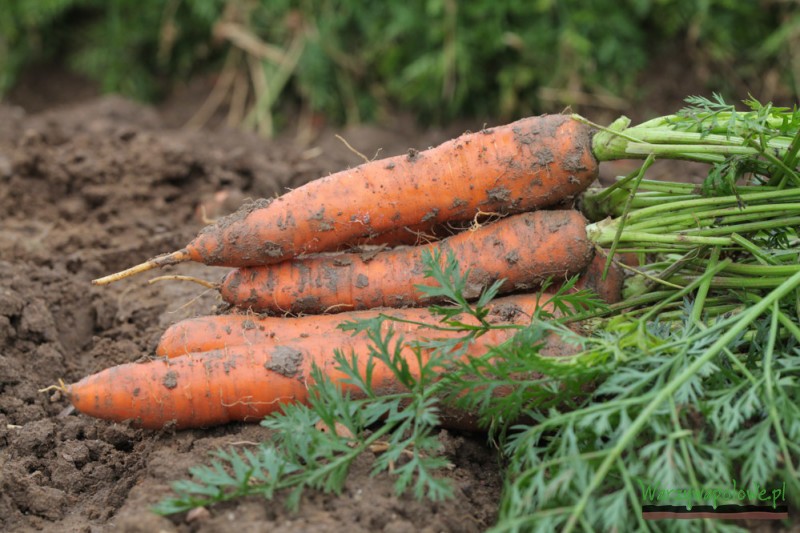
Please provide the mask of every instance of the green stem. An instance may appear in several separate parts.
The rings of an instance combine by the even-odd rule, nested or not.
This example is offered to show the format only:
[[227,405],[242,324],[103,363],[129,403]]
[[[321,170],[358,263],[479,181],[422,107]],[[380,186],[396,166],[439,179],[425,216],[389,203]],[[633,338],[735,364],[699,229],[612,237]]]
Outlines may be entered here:
[[642,142],[640,143],[628,143],[626,150],[626,155],[637,156],[642,156],[652,154],[659,155],[665,157],[680,159],[693,159],[701,155],[704,162],[715,161],[723,161],[725,156],[737,155],[748,156],[756,156],[760,155],[759,150],[746,146],[724,145],[666,144],[655,144]]
[[[741,136],[713,134],[708,134],[662,128],[645,128],[640,125],[625,130],[630,136],[638,139],[643,143],[663,145],[699,147],[700,146],[745,147],[747,140]],[[763,149],[788,150],[791,141],[788,137],[772,137]],[[757,152],[762,152],[761,148],[752,148]]]
[[[692,113],[692,119],[695,120],[711,121],[713,119],[717,125],[715,128],[711,128],[712,124],[707,124],[701,132],[699,125],[693,124],[687,128],[687,117],[676,114],[663,116],[654,118],[636,126],[643,128],[672,127],[678,124],[682,124],[685,130],[697,133],[701,133],[706,131],[723,135],[727,135],[731,121],[734,117],[734,113],[727,111],[715,111],[704,113]],[[784,126],[784,119],[780,116],[766,116],[764,119],[764,124],[769,127],[776,130]],[[735,113],[740,116],[741,112]]]
[[618,225],[614,240],[613,240],[605,262],[601,277],[601,280],[605,280],[618,245],[631,207],[631,203],[636,193],[639,183],[644,176],[646,171],[653,163],[655,159],[653,155],[649,155],[641,166],[637,175],[634,181],[632,190],[623,208],[623,214],[618,220]]
[[[710,306],[706,304],[702,309],[707,317],[714,317],[742,308],[741,304],[730,304]],[[675,302],[679,308],[679,309],[672,311],[661,311],[658,316],[659,321],[663,322],[671,320],[679,321],[683,321],[686,315],[681,302]]]
[[778,316],[779,308],[777,300],[773,305],[768,341],[764,356],[764,372],[765,386],[768,399],[768,411],[774,427],[779,444],[784,456],[784,460],[788,470],[791,475],[796,478],[797,476],[786,442],[786,438],[781,425],[781,421],[776,408],[776,402],[773,387],[772,363],[778,328]]
[[[800,327],[795,323],[797,319],[793,320],[779,309],[777,311],[778,319],[782,325],[786,328],[791,335],[795,337],[798,342],[800,342]],[[757,302],[761,300],[759,295],[752,293],[745,293],[744,297],[751,302]]]
[[[595,136],[593,142],[593,152],[598,161],[604,161],[620,159],[639,158],[651,154],[660,155],[674,159],[686,159],[709,163],[722,162],[727,155],[761,155],[758,149],[744,145],[746,141],[743,137],[681,131],[666,127],[656,127],[652,128],[639,126],[622,130],[618,128],[605,128],[573,114],[573,117],[600,130]],[[785,153],[790,144],[787,138],[773,137],[767,144],[770,149]]]
[[[700,285],[696,294],[690,317],[694,322],[701,322],[702,313],[705,302],[711,283],[713,274],[705,277],[704,281]],[[720,247],[714,247],[711,253],[706,272],[712,271],[717,265],[720,253]]]
[[509,518],[502,517],[498,524],[489,529],[487,533],[500,533],[506,531],[511,531],[515,532],[522,531],[526,531],[530,529],[528,525],[531,522],[541,518],[563,515],[570,511],[571,507],[561,507],[549,509],[538,510],[531,514]]
[[[642,517],[641,508],[641,501],[637,496],[630,474],[627,468],[621,460],[617,460],[617,467],[621,475],[633,512],[637,519],[639,527],[639,531],[650,531],[650,528]],[[694,487],[697,484],[693,481]]]
[[[717,276],[711,280],[710,284],[713,289],[753,289],[774,288],[779,286],[787,279],[778,277],[768,278],[727,277],[723,276]],[[701,278],[692,276],[672,276],[669,281],[679,284],[683,284],[690,283]]]
[[786,277],[800,271],[800,265],[764,265],[742,264],[733,263],[726,268],[725,272],[737,274],[742,274],[748,276],[763,276]]
[[730,236],[734,243],[740,246],[749,252],[758,260],[764,264],[775,265],[778,263],[773,257],[766,253],[759,247],[744,237],[736,233],[734,233]]
[[660,228],[682,225],[691,229],[694,225],[712,222],[719,225],[759,217],[763,219],[765,213],[774,217],[791,215],[800,211],[800,203],[782,203],[780,204],[765,204],[749,205],[744,207],[734,206],[704,210],[700,211],[696,210],[686,213],[680,212],[676,214],[642,221],[628,226],[630,230],[641,231],[655,227]]
[[661,301],[666,297],[672,295],[675,291],[657,291],[629,298],[615,304],[610,305],[605,309],[575,314],[558,320],[563,325],[569,324],[613,314],[623,310]]
[[[797,216],[800,212],[800,203],[794,204],[787,204],[768,206],[749,206],[741,210],[740,214],[730,214],[722,216],[714,220],[712,224],[719,225],[727,225],[732,226],[736,223],[769,218],[773,219],[782,217]],[[751,211],[750,207],[754,207]]]
[[616,228],[607,225],[603,228],[599,227],[597,223],[587,226],[587,234],[590,240],[599,245],[607,245],[616,239],[620,242],[651,243],[661,243],[678,245],[684,247],[695,245],[719,245],[726,246],[732,243],[729,237],[710,237],[679,234],[670,234],[664,235],[651,233],[630,231],[622,233],[617,239],[616,233]]
[[585,418],[589,415],[607,410],[618,410],[624,407],[629,407],[644,403],[657,394],[657,391],[651,391],[643,395],[621,399],[617,399],[611,402],[601,403],[573,411],[553,415],[535,426],[529,428],[528,431],[532,431],[536,433],[540,433],[546,428],[562,426],[579,418]]
[[737,206],[751,202],[768,201],[776,199],[787,200],[800,197],[800,189],[774,190],[758,193],[752,193],[705,198],[667,203],[637,210],[630,215],[630,221],[644,219],[666,212],[674,212],[683,210],[692,211],[698,208],[707,207],[722,206],[726,207]]
[[[690,264],[704,251],[704,248],[693,248],[679,257],[675,258],[670,261],[666,262],[651,264],[650,266],[653,271],[659,270],[657,275],[659,279],[664,279],[680,271],[687,263]],[[629,285],[628,290],[628,296],[643,294],[650,291],[653,284],[649,281],[645,281],[644,284],[636,288]]]
[[678,235],[683,235],[704,236],[708,237],[716,235],[728,235],[731,233],[747,233],[783,227],[791,227],[800,224],[800,217],[789,217],[787,218],[780,218],[748,223],[729,225],[723,227],[691,230],[684,232]]
[[656,205],[660,205],[666,202],[672,202],[690,200],[702,198],[700,195],[693,194],[677,195],[667,195],[659,193],[652,195],[644,195],[640,192],[636,196],[633,201],[632,207],[639,208],[650,207]]
[[566,462],[573,462],[577,460],[591,461],[602,458],[607,454],[608,450],[600,450],[589,452],[581,453],[576,456],[574,455],[559,457],[533,465],[524,471],[516,478],[515,483],[525,482],[530,478],[536,475],[538,471],[547,470]]
[[594,195],[597,201],[601,202],[605,200],[613,194],[617,189],[624,188],[627,183],[636,178],[641,174],[640,169],[630,173],[625,177],[606,188],[602,189]]
[[654,180],[643,179],[641,183],[641,187],[643,190],[667,193],[671,195],[699,194],[699,186],[695,184],[679,182]]
[[637,269],[637,268],[626,265],[622,263],[618,263],[618,266],[633,273],[646,279],[652,283],[650,284],[660,284],[671,288],[680,290],[684,286],[671,283],[646,271]]
[[[763,157],[773,164],[775,168],[784,173],[783,177],[778,184],[778,188],[785,188],[787,178],[792,180],[795,186],[800,185],[800,178],[794,170],[786,165],[783,160],[777,157],[771,153],[771,148],[757,145],[757,149],[759,149]],[[755,141],[751,141],[751,144],[756,144]],[[784,151],[784,157],[786,154],[785,149]]]
[[621,247],[617,249],[618,253],[628,253],[651,254],[667,254],[682,253],[686,251],[684,247],[668,247],[670,246],[656,247],[648,245],[646,246],[637,246]]
[[[800,129],[794,137],[790,146],[784,158],[785,167],[792,168],[796,167],[798,159],[798,151],[800,151]],[[779,187],[785,183],[784,175],[785,171],[783,167],[779,167],[773,174],[770,179],[770,184],[777,184]]]
[[[688,183],[668,181],[651,180],[643,179],[639,188],[648,194],[665,193],[668,197],[685,196],[691,196],[695,198],[701,198],[701,186],[693,183]],[[766,185],[737,185],[736,190],[741,194],[774,191],[780,190],[779,188]]]
[[669,303],[685,296],[698,287],[706,280],[712,278],[729,264],[731,260],[727,259],[708,269],[703,275],[691,281],[682,289],[673,293],[664,299],[658,304],[654,306],[644,315],[641,320],[646,321],[661,310],[665,306]]
[[[685,438],[680,437],[679,440],[679,444],[685,467],[689,475],[689,480],[692,487],[697,487],[699,485]],[[680,419],[678,414],[678,410],[673,398],[669,398],[670,404],[671,418],[675,429],[675,433],[681,433],[685,431],[680,424]],[[692,436],[693,432],[690,429],[688,436]]]

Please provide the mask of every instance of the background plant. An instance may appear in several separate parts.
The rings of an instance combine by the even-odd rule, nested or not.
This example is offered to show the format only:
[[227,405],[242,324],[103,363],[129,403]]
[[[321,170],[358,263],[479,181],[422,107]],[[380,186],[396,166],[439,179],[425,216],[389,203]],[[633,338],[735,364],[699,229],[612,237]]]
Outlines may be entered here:
[[506,118],[537,113],[544,107],[595,106],[620,111],[638,98],[637,81],[660,53],[678,50],[717,91],[740,94],[743,86],[756,93],[782,82],[796,94],[800,19],[791,2],[733,2],[726,0],[599,0],[589,3],[576,0],[494,1],[417,0],[381,2],[368,6],[353,0],[229,0],[158,0],[144,3],[131,0],[8,0],[0,12],[0,92],[10,89],[22,70],[35,63],[60,62],[98,82],[103,89],[146,100],[160,97],[176,82],[204,72],[218,74],[215,92],[196,121],[199,125],[222,105],[228,109],[230,123],[244,123],[267,134],[280,126],[286,106],[297,106],[340,122],[372,119],[399,109],[409,110],[425,121],[440,121],[467,115]]

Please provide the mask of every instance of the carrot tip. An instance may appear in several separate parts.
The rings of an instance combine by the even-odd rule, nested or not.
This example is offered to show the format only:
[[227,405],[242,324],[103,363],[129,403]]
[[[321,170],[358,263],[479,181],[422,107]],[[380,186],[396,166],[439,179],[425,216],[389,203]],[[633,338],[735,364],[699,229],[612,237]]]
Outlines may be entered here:
[[156,257],[145,262],[116,273],[112,274],[91,281],[92,285],[106,285],[133,275],[154,269],[187,261],[191,259],[190,255],[186,249],[182,249],[171,253]]

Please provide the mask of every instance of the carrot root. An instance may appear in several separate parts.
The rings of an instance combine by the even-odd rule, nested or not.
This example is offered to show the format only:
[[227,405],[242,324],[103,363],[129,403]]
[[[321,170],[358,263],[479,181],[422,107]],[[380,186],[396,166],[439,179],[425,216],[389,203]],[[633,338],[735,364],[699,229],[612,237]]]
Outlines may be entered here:
[[65,394],[68,393],[69,388],[63,380],[63,379],[59,378],[58,383],[38,390],[39,393],[49,392],[52,391],[56,391],[61,392]]
[[418,306],[436,302],[417,290],[418,286],[431,284],[425,277],[424,253],[440,252],[444,255],[450,253],[460,262],[462,274],[467,278],[464,296],[469,299],[477,298],[483,290],[497,280],[503,279],[500,294],[537,287],[549,277],[565,278],[580,272],[592,260],[593,248],[586,236],[584,216],[574,210],[558,210],[518,214],[459,233],[440,242],[422,246],[381,251],[368,258],[356,253],[315,256],[266,266],[241,268],[229,272],[219,286],[222,299],[233,306],[258,312],[320,313],[388,307]]
[[[290,402],[308,403],[313,363],[355,397],[360,395],[359,388],[347,382],[347,376],[337,368],[332,354],[334,345],[347,354],[354,353],[361,362],[371,359],[371,341],[363,335],[351,336],[340,335],[321,335],[274,342],[232,345],[222,349],[139,363],[129,363],[104,370],[67,387],[66,394],[76,409],[86,415],[113,421],[131,420],[139,427],[156,429],[171,424],[177,429],[207,427],[234,421],[258,421]],[[392,370],[381,362],[373,360],[376,364],[367,375],[365,367],[360,370],[364,379],[370,379],[375,394],[384,395],[404,390]],[[499,345],[516,334],[514,329],[494,329],[465,346],[464,358],[484,356],[491,346]],[[407,330],[400,348],[412,374],[419,375],[420,364],[424,364],[430,353],[424,349],[419,360],[411,343],[428,337],[427,333],[414,327],[403,328]],[[503,324],[524,324],[536,297],[530,295],[525,306],[507,304],[497,307],[495,318]],[[446,426],[472,428],[469,415],[462,413],[445,419]],[[565,354],[559,348],[552,355]],[[469,323],[469,317],[460,317]]]
[[[441,319],[426,308],[407,308],[399,309],[379,308],[367,310],[345,312],[337,315],[312,315],[297,317],[260,316],[250,313],[229,314],[197,317],[183,320],[172,325],[163,333],[156,349],[156,355],[172,358],[191,353],[215,351],[241,345],[283,344],[301,338],[331,339],[351,336],[337,328],[341,323],[374,318],[381,315],[398,319],[392,323],[395,333],[408,338],[425,334],[425,328],[420,328],[419,323],[434,324]],[[499,316],[510,315],[531,318],[540,299],[537,294],[520,294],[495,299],[489,306],[490,314]],[[428,330],[431,335],[447,336],[446,332]],[[546,301],[550,297],[546,295],[540,301]]]
[[513,123],[464,135],[422,152],[412,150],[408,154],[374,161],[324,177],[292,190],[272,201],[261,200],[242,206],[239,211],[219,220],[216,225],[205,228],[186,246],[193,260],[216,266],[247,267],[275,264],[303,255],[335,250],[344,244],[371,235],[378,235],[403,226],[433,225],[455,220],[471,220],[479,211],[512,214],[568,203],[594,181],[598,173],[598,163],[591,151],[592,129],[566,116],[545,115],[520,120]]
[[91,281],[92,285],[106,285],[143,272],[192,260],[187,249],[182,249],[174,252],[156,257],[138,265],[129,268]]

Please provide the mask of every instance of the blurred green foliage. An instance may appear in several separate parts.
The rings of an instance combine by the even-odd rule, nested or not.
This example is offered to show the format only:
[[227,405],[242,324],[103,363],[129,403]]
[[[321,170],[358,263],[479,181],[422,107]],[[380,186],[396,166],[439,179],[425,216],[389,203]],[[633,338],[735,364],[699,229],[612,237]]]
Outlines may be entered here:
[[[546,102],[598,105],[615,109],[637,99],[637,80],[657,55],[670,47],[705,68],[713,89],[724,93],[729,87],[760,87],[759,77],[769,71],[781,73],[781,82],[796,94],[797,75],[800,19],[788,2],[721,0],[443,0],[413,0],[370,2],[347,0],[4,0],[0,15],[0,94],[12,87],[20,72],[30,64],[60,62],[98,82],[102,89],[145,100],[157,99],[175,82],[203,72],[224,72],[223,66],[240,71],[248,81],[248,106],[260,106],[262,115],[292,102],[338,121],[366,120],[392,109],[409,109],[427,122],[467,115],[510,117],[537,113]],[[280,59],[254,53],[253,43],[288,53],[293,44],[299,44],[296,57]]]

